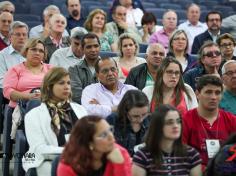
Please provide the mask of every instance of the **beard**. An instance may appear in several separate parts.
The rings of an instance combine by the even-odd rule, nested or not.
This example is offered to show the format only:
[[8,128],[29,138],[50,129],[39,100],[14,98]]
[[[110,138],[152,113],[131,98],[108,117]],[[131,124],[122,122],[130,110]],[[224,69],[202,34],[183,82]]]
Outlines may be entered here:
[[72,12],[72,16],[77,17],[79,15],[79,11],[77,10],[73,10]]

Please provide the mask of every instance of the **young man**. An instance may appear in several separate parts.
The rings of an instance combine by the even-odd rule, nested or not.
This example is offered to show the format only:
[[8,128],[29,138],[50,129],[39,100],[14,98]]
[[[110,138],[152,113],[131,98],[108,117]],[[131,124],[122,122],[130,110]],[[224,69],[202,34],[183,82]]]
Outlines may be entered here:
[[193,147],[198,150],[201,156],[203,168],[207,165],[209,159],[213,157],[217,153],[219,149],[221,144],[228,138],[231,133],[236,132],[236,116],[219,108],[219,103],[222,95],[223,89],[223,85],[221,79],[215,75],[205,75],[200,77],[197,84],[197,88],[196,93],[199,103],[198,107],[189,111],[184,115],[183,120],[183,142]]

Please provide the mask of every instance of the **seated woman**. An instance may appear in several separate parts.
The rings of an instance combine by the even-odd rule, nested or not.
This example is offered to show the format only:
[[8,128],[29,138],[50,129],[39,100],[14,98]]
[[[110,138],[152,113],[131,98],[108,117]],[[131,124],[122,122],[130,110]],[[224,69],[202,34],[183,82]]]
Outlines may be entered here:
[[108,32],[106,32],[106,27],[105,29],[107,15],[106,14],[102,9],[96,9],[92,11],[91,11],[88,16],[87,19],[84,24],[85,28],[88,32],[92,32],[96,34],[99,38],[101,46],[101,51],[113,51],[113,52],[117,50],[117,47],[115,43],[114,42],[113,36]]
[[191,87],[183,82],[182,73],[182,68],[180,63],[174,58],[170,56],[169,56],[162,60],[162,62],[157,71],[157,77],[154,86],[149,86],[144,88],[143,91],[148,97],[150,102],[151,102],[151,112],[154,112],[156,108],[162,104],[169,104],[177,108],[182,115],[187,111],[196,107],[197,107],[198,103],[197,104],[196,96]]
[[145,140],[145,146],[138,149],[133,158],[133,165],[132,170],[133,176],[143,176],[172,175],[178,175],[201,176],[201,161],[199,153],[193,148],[182,143],[181,132],[182,134],[182,119],[180,113],[173,107],[169,105],[161,105],[156,112],[151,115],[151,119],[150,126],[147,132]]
[[29,146],[28,155],[25,156],[30,156],[30,154],[34,154],[34,160],[32,161],[27,157],[23,158],[23,167],[26,172],[37,172],[37,175],[50,175],[51,171],[51,162],[47,160],[52,160],[51,155],[59,154],[61,153],[66,142],[66,139],[76,121],[87,114],[86,110],[82,106],[75,103],[70,102],[71,94],[71,90],[69,73],[63,68],[59,67],[53,68],[45,75],[41,89],[41,98],[42,102],[41,105],[33,109],[26,114],[25,119],[25,128],[26,136]]
[[129,73],[130,70],[134,67],[141,64],[146,62],[147,61],[143,58],[138,57],[136,56],[139,52],[139,45],[132,35],[128,33],[124,33],[122,34],[121,34],[118,41],[118,45],[119,57],[114,58],[116,61],[118,66],[119,72],[119,80],[122,82],[124,82]]
[[180,62],[184,73],[197,65],[197,61],[196,57],[193,56],[188,54],[188,49],[189,45],[187,35],[185,31],[183,30],[177,30],[173,32],[169,40],[169,53],[166,55],[170,55],[174,57]]
[[127,151],[123,148],[117,144],[115,144],[115,140],[113,135],[111,126],[106,122],[103,118],[95,116],[86,116],[78,121],[74,127],[68,142],[62,154],[60,162],[57,169],[57,176],[116,176],[131,176],[131,160]]
[[144,93],[139,90],[130,90],[125,93],[125,94],[120,102],[118,106],[117,113],[112,113],[112,114],[108,116],[106,120],[114,127],[114,135],[117,143],[121,145],[126,148],[131,156],[134,154],[134,147],[139,144],[143,142],[143,138],[149,125],[149,120],[148,116],[149,104],[148,99]]

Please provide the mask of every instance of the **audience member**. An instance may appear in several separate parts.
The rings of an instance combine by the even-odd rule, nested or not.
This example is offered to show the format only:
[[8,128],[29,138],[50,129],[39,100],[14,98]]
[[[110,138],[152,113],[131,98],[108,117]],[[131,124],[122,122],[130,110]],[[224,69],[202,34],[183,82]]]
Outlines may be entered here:
[[207,30],[207,26],[206,24],[199,21],[201,13],[200,7],[196,4],[193,3],[189,5],[187,9],[187,21],[183,23],[181,23],[178,27],[178,29],[181,29],[185,31],[186,32],[189,44],[189,48],[188,48],[191,54],[191,50],[194,39],[196,36],[206,31]]
[[236,61],[234,60],[229,60],[223,65],[222,70],[222,78],[224,86],[224,90],[222,98],[220,102],[220,108],[225,109],[223,110],[228,111],[236,115],[236,77],[235,72],[236,74]]
[[188,54],[188,50],[189,46],[188,39],[187,35],[184,30],[175,30],[170,37],[169,42],[169,53],[166,55],[170,55],[173,56],[180,62],[184,73],[197,65],[197,62],[196,57],[193,56]]
[[82,27],[85,21],[85,18],[81,12],[81,7],[80,0],[66,0],[66,4],[69,15],[67,18],[67,29],[70,33],[70,30],[74,28],[75,27]]
[[100,82],[98,83],[93,84],[89,85],[83,90],[82,95],[81,101],[82,105],[86,108],[89,114],[93,114],[98,115],[105,118],[112,112],[116,112],[117,110],[117,106],[125,93],[129,90],[132,89],[138,89],[134,87],[133,86],[124,84],[119,81],[118,80],[118,72],[117,63],[111,58],[102,58],[97,61],[95,65],[95,69],[97,77]]
[[131,69],[126,79],[125,84],[129,84],[134,86],[141,90],[145,87],[148,86],[154,85],[155,79],[156,81],[156,76],[157,70],[165,56],[166,55],[164,47],[160,44],[158,43],[149,44],[149,45],[147,49],[146,54],[145,60],[146,58],[146,63],[141,64]]
[[144,43],[148,43],[151,35],[161,29],[162,29],[162,26],[158,26],[157,23],[157,22],[156,18],[154,14],[150,12],[145,12],[141,20],[141,23],[142,27],[139,31],[142,37],[142,42]]
[[123,34],[121,34],[118,41],[118,45],[119,57],[114,58],[117,63],[119,72],[118,71],[120,81],[124,82],[129,73],[130,69],[131,69],[134,67],[146,62],[144,58],[138,57],[137,56],[138,52],[139,54],[139,46],[137,42],[132,35],[133,34],[125,33]]
[[167,10],[163,15],[162,24],[163,22],[163,29],[160,30],[152,34],[150,37],[149,43],[158,43],[162,44],[165,48],[167,51],[168,49],[169,37],[170,37],[174,30],[176,30],[177,24],[177,15],[175,11],[173,10]]
[[24,23],[19,21],[15,21],[11,24],[10,28],[10,32],[9,32],[11,44],[0,52],[0,88],[4,87],[2,85],[3,78],[6,72],[12,67],[16,65],[25,61],[25,59],[20,53],[28,37],[28,26]]
[[87,86],[93,83],[96,83],[97,81],[95,73],[95,64],[99,58],[100,44],[99,39],[96,35],[92,33],[88,33],[82,38],[81,43],[81,47],[82,51],[84,54],[84,59],[78,64],[69,68],[69,71],[71,80],[72,96],[72,100],[80,104],[81,102],[81,97],[83,89]]
[[221,144],[227,139],[230,134],[236,131],[236,116],[219,108],[218,108],[220,100],[222,95],[223,89],[223,85],[221,80],[218,76],[214,75],[205,75],[198,79],[196,90],[196,94],[198,99],[199,104],[197,108],[191,110],[186,113],[183,118],[183,142],[197,149],[200,154],[203,161],[202,163],[203,169],[207,164],[209,159],[213,157],[217,153],[219,149]]
[[15,12],[15,6],[12,2],[8,1],[3,1],[1,2],[0,3],[0,13],[4,12],[8,12],[12,14],[13,16]]
[[49,20],[49,28],[50,26],[49,36],[45,38],[43,38],[43,40],[47,49],[47,57],[45,61],[45,62],[49,63],[50,59],[52,55],[57,49],[62,48],[68,47],[70,44],[69,38],[67,37],[63,37],[63,33],[67,24],[66,23],[66,18],[61,14],[54,14]]
[[[49,19],[55,14],[60,14],[60,10],[57,6],[53,5],[50,5],[46,7],[43,12],[43,23],[39,25],[32,28],[31,29],[29,33],[29,38],[41,38],[39,37],[45,38],[49,36],[50,28]],[[65,30],[64,29],[63,36],[69,36],[68,32]]]
[[0,15],[0,51],[10,45],[10,26],[13,21],[13,17],[11,13],[7,12],[2,12]]
[[182,138],[181,136],[183,127],[182,122],[181,114],[173,107],[169,105],[161,105],[156,112],[151,115],[151,119],[150,126],[147,132],[145,140],[145,146],[140,148],[135,154],[133,158],[133,165],[132,170],[133,176],[144,176],[148,175],[152,176],[157,175],[181,175],[198,176],[202,175],[201,172],[201,160],[198,152],[193,148],[182,143]]
[[113,37],[110,32],[106,31],[105,25],[106,23],[106,13],[101,9],[96,9],[92,11],[91,11],[88,16],[84,24],[84,25],[87,30],[87,31],[95,33],[99,38],[101,46],[101,51],[113,51],[113,52],[117,50],[116,47],[117,49],[116,43],[114,43],[114,41]]
[[191,86],[194,91],[196,90],[196,83],[200,77],[206,74],[217,74],[217,75],[221,74],[220,68],[221,60],[221,53],[218,45],[215,43],[211,41],[207,41],[201,47],[199,51],[199,56],[198,54],[199,60],[199,64],[195,68],[191,69],[184,74],[184,82]]
[[113,21],[106,24],[106,31],[108,31],[113,37],[115,44],[118,40],[120,35],[124,33],[128,33],[132,34],[137,42],[141,43],[142,41],[142,39],[140,35],[139,36],[139,32],[136,27],[129,26],[127,22],[126,21],[127,9],[124,7],[120,5],[118,5],[113,9],[112,14]]
[[226,30],[236,39],[236,15],[233,15],[229,16],[223,19],[222,24],[222,28]]
[[144,93],[139,90],[128,90],[124,95],[124,96],[120,102],[117,109],[117,112],[113,113],[106,118],[108,119],[106,119],[110,125],[114,127],[114,135],[117,143],[121,145],[126,148],[131,156],[133,156],[134,152],[134,147],[142,143],[143,141],[144,136],[148,128],[149,124],[149,112],[148,114],[149,108],[149,104],[148,99]]
[[81,40],[83,36],[88,32],[82,28],[76,27],[71,30],[70,41],[71,39],[71,46],[69,47],[57,49],[52,55],[49,63],[55,66],[63,67],[68,70],[69,66],[73,66],[81,62],[84,54],[81,47]]
[[127,151],[122,147],[116,144],[115,145],[115,140],[112,132],[112,128],[105,120],[100,117],[94,116],[86,116],[77,122],[73,129],[68,143],[67,143],[62,155],[57,171],[57,176],[74,176],[78,175],[85,176],[95,175],[112,176],[131,176],[131,159]]
[[211,11],[207,14],[206,18],[207,30],[204,32],[196,36],[194,39],[191,52],[193,54],[197,54],[200,48],[207,40],[212,40],[210,41],[216,42],[217,37],[222,34],[221,27],[222,20],[222,16],[220,12],[216,11]]
[[[33,109],[26,114],[25,119],[25,130],[26,136],[29,146],[28,154],[34,153],[35,157],[33,161],[26,157],[23,158],[23,167],[26,172],[30,173],[35,172],[39,175],[51,175],[51,166],[50,155],[60,154],[61,153],[66,142],[66,137],[70,132],[72,130],[72,126],[76,123],[77,119],[79,119],[87,114],[83,107],[75,103],[70,102],[71,92],[69,73],[63,68],[59,67],[53,68],[45,75],[41,89],[41,99],[42,101],[41,105]],[[26,156],[29,156],[26,152]]]
[[155,85],[153,86],[149,86],[144,88],[143,91],[147,96],[148,97],[151,104],[150,106],[151,108],[151,112],[153,112],[157,109],[158,109],[161,104],[169,104],[177,108],[179,112],[183,115],[184,114],[189,110],[194,108],[197,107],[197,102],[196,97],[192,89],[189,85],[185,84],[184,84],[182,76],[183,73],[181,65],[176,59],[170,56],[167,56],[162,62],[159,67],[157,71]]

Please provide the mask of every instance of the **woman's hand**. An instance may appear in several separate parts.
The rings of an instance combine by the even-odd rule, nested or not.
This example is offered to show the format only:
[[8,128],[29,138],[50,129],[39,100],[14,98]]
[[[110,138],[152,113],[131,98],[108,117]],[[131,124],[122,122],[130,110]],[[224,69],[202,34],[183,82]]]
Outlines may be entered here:
[[124,162],[124,159],[119,149],[120,148],[114,147],[112,151],[107,155],[107,159],[113,163],[115,163],[120,164]]
[[32,99],[40,99],[41,97],[41,93],[39,92],[35,92],[33,93],[29,93],[29,100]]

